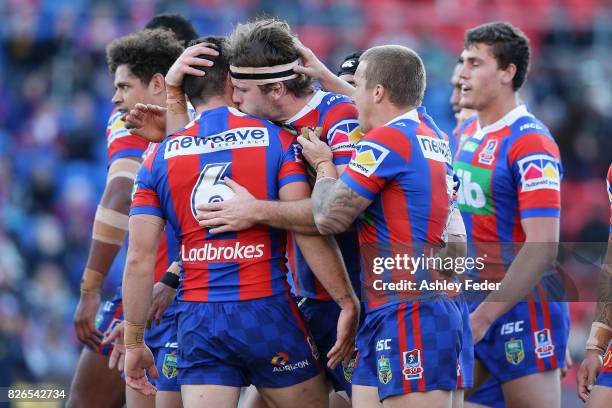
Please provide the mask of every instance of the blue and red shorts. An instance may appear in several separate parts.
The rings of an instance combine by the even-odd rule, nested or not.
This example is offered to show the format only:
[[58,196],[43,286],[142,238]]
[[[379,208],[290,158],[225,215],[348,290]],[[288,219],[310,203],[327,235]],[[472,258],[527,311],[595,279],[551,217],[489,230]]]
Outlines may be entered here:
[[[476,358],[480,360],[495,379],[501,383],[532,374],[565,367],[565,355],[569,331],[569,313],[568,304],[564,302],[544,302],[521,302],[516,305],[492,324],[482,340],[475,345],[474,349]],[[471,311],[477,307],[477,303],[470,303]]]
[[453,390],[457,388],[457,365],[462,345],[462,317],[455,303],[446,296],[438,296],[432,299],[388,305],[368,312],[357,337],[358,354],[355,362],[352,380],[354,385],[374,386],[378,388],[379,397],[381,401],[388,397],[416,392],[425,392],[435,390]]
[[292,295],[286,293],[275,296],[245,301],[211,302],[179,302],[176,312],[178,339],[178,381],[179,385],[190,384],[213,384],[240,387],[252,384],[259,387],[281,388],[297,384],[312,378],[322,372],[318,350]]

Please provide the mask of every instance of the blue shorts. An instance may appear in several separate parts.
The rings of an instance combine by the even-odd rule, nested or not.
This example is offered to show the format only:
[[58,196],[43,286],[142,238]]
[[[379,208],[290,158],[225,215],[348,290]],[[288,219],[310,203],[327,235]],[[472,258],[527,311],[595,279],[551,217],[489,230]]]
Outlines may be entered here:
[[351,382],[352,372],[349,365],[345,370],[340,363],[333,371],[327,367],[327,354],[335,344],[337,335],[337,326],[340,309],[338,305],[333,301],[326,301],[309,298],[303,298],[298,302],[299,308],[306,320],[310,331],[313,337],[321,358],[321,363],[325,369],[326,373],[327,379],[331,381],[335,391],[345,391],[351,396]]
[[[97,314],[95,322],[97,327],[103,334],[110,333],[118,323],[123,320],[122,294],[121,286],[119,286],[116,291],[115,295],[110,301],[106,301],[101,307]],[[110,344],[108,345],[101,345],[95,349],[88,346],[86,346],[88,349],[102,355],[109,356],[114,345]]]
[[[485,366],[494,378],[501,383],[532,374],[565,367],[565,355],[569,331],[569,311],[567,303],[561,302],[520,302],[492,324],[482,340],[474,346],[475,355]],[[473,310],[478,305],[472,303],[469,307]]]
[[318,350],[292,295],[286,293],[270,297],[246,301],[216,302],[179,302],[176,313],[176,320],[178,324],[178,384],[212,384],[239,387],[253,385],[263,387],[279,388],[298,384],[314,377],[322,372]]
[[599,375],[596,380],[596,385],[604,386],[608,387],[612,387],[612,344],[610,344],[603,358],[604,363]]
[[459,311],[460,311],[462,320],[462,347],[459,359],[457,377],[458,375],[457,388],[460,389],[472,388],[474,384],[474,348],[470,320],[470,311],[467,302],[461,297],[454,298],[454,300]]
[[178,348],[175,316],[175,312],[178,302],[174,301],[165,311],[159,325],[154,324],[151,329],[145,330],[145,342],[151,350],[154,356],[159,376],[153,383],[159,391],[167,391],[180,392],[180,387],[177,381],[178,377],[177,356]]
[[491,377],[486,381],[471,395],[467,399],[467,401],[487,406],[493,408],[505,408],[506,406],[501,385],[495,378]]
[[457,366],[462,344],[462,321],[460,313],[454,302],[443,296],[425,301],[394,304],[368,312],[357,336],[357,346],[358,352],[351,382],[356,385],[374,386],[378,388],[379,397],[381,401],[388,397],[416,392],[424,392],[434,390],[453,390],[457,388]]

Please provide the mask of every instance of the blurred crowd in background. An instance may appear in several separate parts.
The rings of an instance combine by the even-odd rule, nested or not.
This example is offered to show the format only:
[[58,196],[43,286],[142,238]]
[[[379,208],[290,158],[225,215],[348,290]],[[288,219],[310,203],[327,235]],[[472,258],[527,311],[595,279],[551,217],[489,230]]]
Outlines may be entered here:
[[[345,55],[374,45],[396,43],[416,49],[427,66],[426,108],[448,134],[455,126],[448,100],[451,92],[449,77],[462,47],[464,29],[487,21],[506,20],[518,25],[530,37],[533,50],[532,67],[521,97],[551,130],[561,149],[564,171],[561,241],[606,242],[608,233],[608,209],[604,177],[612,158],[612,85],[612,4],[605,0],[374,0],[307,0],[287,1],[265,0],[0,0],[0,331],[0,388],[16,381],[69,383],[80,348],[72,327],[72,315],[77,301],[80,276],[85,265],[95,209],[104,187],[106,164],[105,126],[112,107],[113,80],[105,66],[105,46],[116,37],[142,28],[159,11],[180,13],[192,20],[201,35],[229,33],[235,23],[261,14],[287,19],[301,40],[335,71]],[[574,333],[590,325],[592,304],[573,304]],[[120,280],[124,257],[121,253],[105,286],[107,298]],[[580,359],[586,333],[569,342],[575,358]]]

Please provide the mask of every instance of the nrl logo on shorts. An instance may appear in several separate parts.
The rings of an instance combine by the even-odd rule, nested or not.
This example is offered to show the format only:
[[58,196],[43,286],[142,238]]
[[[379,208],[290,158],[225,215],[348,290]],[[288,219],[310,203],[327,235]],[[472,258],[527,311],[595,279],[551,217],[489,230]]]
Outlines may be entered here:
[[353,357],[349,362],[347,366],[343,368],[343,372],[345,380],[349,383],[351,383],[355,364],[355,357]]
[[507,361],[515,365],[517,365],[523,361],[525,357],[524,349],[522,340],[518,339],[512,339],[505,343],[505,349],[506,357]]
[[551,337],[550,330],[547,328],[543,329],[534,333],[535,344],[536,346],[535,351],[538,358],[541,359],[555,355],[554,354],[554,346],[552,342]]
[[392,373],[390,365],[390,360],[383,355],[381,355],[377,363],[378,371],[378,375],[379,381],[383,384],[388,384],[392,377]]
[[419,349],[403,352],[403,362],[404,370],[403,368],[404,379],[407,380],[422,379],[424,369],[423,369],[421,360],[420,355],[421,354]]
[[164,357],[163,363],[162,372],[167,379],[170,379],[176,376],[178,372],[177,366],[177,362],[176,351],[171,353],[166,353]]

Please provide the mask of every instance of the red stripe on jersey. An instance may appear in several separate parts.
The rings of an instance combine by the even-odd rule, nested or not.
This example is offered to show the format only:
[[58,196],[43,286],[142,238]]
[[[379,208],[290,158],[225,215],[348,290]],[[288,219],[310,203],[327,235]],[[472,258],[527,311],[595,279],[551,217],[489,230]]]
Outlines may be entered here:
[[[401,368],[404,365],[403,358],[403,353],[408,351],[407,341],[406,320],[406,308],[409,303],[405,302],[399,305],[397,313],[398,327],[398,334],[399,350],[400,350],[399,357],[400,359],[399,364]],[[406,380],[404,376],[402,382],[404,393],[410,393],[412,389],[410,382],[410,380]]]
[[[273,294],[271,283],[272,277],[270,260],[271,256],[270,227],[257,226],[246,231],[238,232],[235,237],[238,242],[253,241],[264,244],[264,262],[249,263],[248,267],[240,267],[239,272],[240,298],[242,300],[257,297],[267,297]],[[233,149],[232,154],[232,177],[239,184],[243,186],[254,196],[258,199],[267,199],[267,192],[268,186],[261,180],[267,180],[265,165],[253,166],[247,163],[266,163],[266,147],[247,149]],[[229,129],[242,127],[247,125],[242,121],[237,121],[237,116],[229,115]],[[264,273],[268,278],[264,281],[260,278]],[[253,282],[260,282],[254,290]],[[248,290],[247,294],[242,290]]]
[[430,184],[430,203],[437,203],[443,197],[448,198],[440,205],[430,205],[429,219],[427,229],[427,242],[434,244],[444,244],[442,236],[446,226],[450,209],[450,198],[445,183],[439,183],[434,180],[446,180],[447,170],[445,163],[429,160],[430,180],[433,180]]
[[[413,332],[415,347],[420,352],[421,356],[421,366],[424,367],[425,365],[425,355],[423,351],[423,347],[421,335],[420,318],[420,302],[414,302],[414,307],[412,310],[412,318]],[[423,375],[418,381],[418,392],[425,392],[426,380],[426,374],[423,370]]]
[[[536,331],[538,331],[537,318],[537,314],[535,302],[533,297],[534,296],[530,294],[528,298],[529,316],[531,331],[532,340]],[[535,347],[534,348],[534,355],[538,368],[539,372],[544,372],[545,368],[543,360],[538,358],[535,352]],[[535,346],[535,338],[533,341]]]
[[156,207],[160,207],[160,203],[159,198],[156,192],[149,189],[139,188],[137,194],[135,194],[131,205],[133,207],[138,207],[145,206],[149,207],[151,206]]
[[[544,324],[544,327],[550,329],[550,340],[553,345],[554,343],[553,333],[550,313],[550,306],[545,292],[540,284],[537,284],[536,286],[540,300]],[[553,348],[553,355],[549,357],[552,369],[558,368],[557,359]]]
[[148,154],[143,162],[142,166],[143,166],[150,171],[151,171],[153,162],[154,159],[157,154],[160,144],[156,144],[152,151]]
[[[200,240],[204,242],[206,230],[198,224],[192,213],[190,200],[182,197],[180,190],[174,189],[174,186],[179,186],[185,184],[193,185],[195,186],[200,175],[199,172],[193,170],[200,168],[200,155],[185,155],[177,159],[167,161],[168,170],[167,172],[169,193],[172,203],[174,212],[181,227],[181,242],[186,246]],[[183,261],[185,271],[183,285],[184,301],[208,301],[208,290],[209,274],[207,262],[200,263],[201,269],[195,269],[190,267],[189,263]],[[186,177],[190,179],[188,183],[184,182]],[[202,237],[198,238],[193,236],[195,234]],[[185,258],[185,253],[181,255]]]
[[375,141],[386,145],[402,158],[406,163],[410,163],[410,160],[412,152],[412,146],[406,136],[401,131],[391,127],[385,126],[374,129],[366,134],[366,138],[373,137]]

